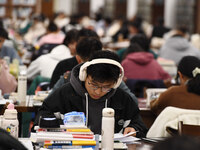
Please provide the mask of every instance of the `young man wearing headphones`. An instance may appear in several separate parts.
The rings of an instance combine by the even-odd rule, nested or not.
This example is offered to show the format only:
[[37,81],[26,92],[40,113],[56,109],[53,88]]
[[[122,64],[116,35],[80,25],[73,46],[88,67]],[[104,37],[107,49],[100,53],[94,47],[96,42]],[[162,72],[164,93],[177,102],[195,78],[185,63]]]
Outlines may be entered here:
[[78,65],[73,68],[71,75],[70,82],[55,91],[45,99],[42,106],[39,111],[36,119],[34,124],[37,124],[41,116],[45,116],[52,115],[59,112],[63,114],[73,111],[84,112],[86,116],[86,125],[96,134],[101,134],[102,109],[106,107],[114,108],[115,112],[115,134],[123,130],[125,135],[126,134],[133,131],[137,131],[136,136],[139,137],[143,137],[146,135],[147,129],[141,119],[139,113],[139,109],[137,105],[126,92],[118,88],[122,80],[124,74],[122,66],[120,65],[118,56],[114,53],[109,51],[97,51],[88,62]]
[[[84,37],[86,38],[82,38],[77,44],[76,50],[77,54],[76,55],[76,59],[78,62],[76,65],[74,64],[75,67],[78,64],[83,63],[89,60],[89,59],[94,52],[102,50],[102,44],[99,39],[98,39],[95,37]],[[60,78],[56,83],[52,89],[52,93],[54,91],[65,84],[69,82],[70,78],[70,72],[72,69],[71,70],[67,70],[67,72],[62,76],[60,76]],[[123,81],[120,85],[119,88],[120,88],[127,92],[138,105],[138,101],[136,97],[130,90]],[[71,63],[69,61],[66,61],[65,62],[65,66],[69,66]],[[64,64],[62,67],[64,68]],[[62,70],[59,66],[58,68],[60,68]],[[67,64],[67,62],[68,62],[68,65]],[[70,67],[66,67],[68,68]]]

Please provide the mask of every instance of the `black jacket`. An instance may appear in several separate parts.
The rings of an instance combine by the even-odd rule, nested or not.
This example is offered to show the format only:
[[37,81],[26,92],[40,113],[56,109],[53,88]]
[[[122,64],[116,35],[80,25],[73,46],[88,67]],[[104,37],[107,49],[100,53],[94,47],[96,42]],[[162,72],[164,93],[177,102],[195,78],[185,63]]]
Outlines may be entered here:
[[143,137],[146,135],[147,129],[142,121],[139,113],[139,109],[137,105],[131,98],[128,94],[120,89],[114,90],[114,89],[98,100],[94,100],[88,95],[83,82],[80,81],[78,77],[80,65],[77,65],[72,71],[70,82],[61,87],[48,96],[43,103],[42,107],[40,109],[36,118],[35,124],[37,124],[39,116],[47,114],[53,114],[53,112],[59,112],[63,114],[73,111],[84,112],[86,115],[86,101],[88,98],[88,125],[95,134],[101,134],[101,128],[102,110],[105,106],[106,101],[107,99],[107,107],[113,108],[115,111],[115,133],[119,132],[123,127],[125,121],[130,120],[129,126],[140,132],[137,133],[137,137]]
[[67,71],[71,71],[73,67],[77,65],[78,63],[76,59],[76,57],[72,57],[72,58],[65,59],[59,62],[56,66],[53,72],[50,83],[50,88],[53,88],[56,83],[60,78],[60,76],[61,76]]

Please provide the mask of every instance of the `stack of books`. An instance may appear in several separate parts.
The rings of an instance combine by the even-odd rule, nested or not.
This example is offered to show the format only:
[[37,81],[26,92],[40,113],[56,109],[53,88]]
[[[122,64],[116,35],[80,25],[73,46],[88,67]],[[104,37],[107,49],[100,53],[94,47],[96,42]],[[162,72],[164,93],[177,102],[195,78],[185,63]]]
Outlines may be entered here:
[[31,137],[32,142],[38,143],[41,147],[51,149],[75,149],[84,148],[95,149],[96,143],[94,133],[88,128],[64,128],[66,127],[59,128],[39,128],[39,126],[36,130],[36,133],[31,133]]

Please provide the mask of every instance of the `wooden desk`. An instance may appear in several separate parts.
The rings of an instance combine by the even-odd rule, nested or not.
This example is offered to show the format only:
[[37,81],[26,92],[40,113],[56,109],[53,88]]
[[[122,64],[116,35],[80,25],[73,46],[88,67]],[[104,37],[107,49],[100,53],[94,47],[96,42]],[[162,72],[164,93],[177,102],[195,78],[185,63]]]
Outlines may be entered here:
[[150,143],[152,144],[149,143],[141,142],[138,142],[141,144],[127,144],[128,148],[128,150],[151,150],[151,148],[152,148],[154,144]]
[[21,102],[20,104],[16,105],[15,104],[15,108],[18,112],[22,113],[20,112],[37,112],[40,107],[41,106],[37,106],[26,104],[26,102]]
[[[19,104],[15,104],[15,108],[19,113],[26,112],[37,112],[41,105],[34,105],[33,96],[27,96],[27,98],[26,102],[19,102]],[[0,111],[1,109],[0,114],[1,115],[3,115],[4,111],[5,111],[6,107],[5,105],[0,105]]]
[[[146,108],[146,104],[145,100],[139,100],[140,116],[141,114],[142,119],[145,124],[147,128],[150,128],[156,118],[156,117],[151,111],[149,108]],[[26,102],[22,102],[18,105],[15,106],[15,107],[17,110],[19,115],[18,116],[19,121],[20,125],[22,121],[22,112],[33,112],[37,113],[37,112],[40,107],[39,105],[35,106],[34,104],[33,106],[33,102],[31,98],[32,97],[28,98]],[[21,125],[20,127],[20,133],[21,131]],[[0,106],[3,108],[3,105]],[[5,110],[1,111],[4,112],[4,111]]]

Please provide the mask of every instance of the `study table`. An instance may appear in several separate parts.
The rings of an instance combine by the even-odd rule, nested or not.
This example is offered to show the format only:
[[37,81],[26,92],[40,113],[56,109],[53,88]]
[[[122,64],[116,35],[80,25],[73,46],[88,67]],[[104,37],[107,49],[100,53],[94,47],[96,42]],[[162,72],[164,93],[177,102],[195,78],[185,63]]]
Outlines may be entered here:
[[[150,128],[156,118],[156,116],[157,115],[153,114],[154,113],[150,110],[151,109],[146,107],[146,99],[138,99],[138,105],[140,109],[140,114],[144,122],[148,129],[149,128]],[[33,112],[37,113],[37,112],[40,107],[42,103],[40,102],[35,103],[35,100],[34,102],[31,96],[26,102],[22,102],[18,105],[16,105],[16,107],[14,108],[16,108],[18,112]]]
[[127,144],[128,150],[151,150],[151,148],[152,148],[154,144],[152,143],[151,143],[140,142],[136,144]]
[[[37,113],[37,112],[40,107],[42,103],[43,102],[35,101],[33,100],[33,96],[28,96],[27,100],[25,101],[27,102],[20,102],[19,104],[15,105],[16,110],[17,109],[19,116],[18,114],[19,123],[21,123],[22,117],[22,112],[33,112]],[[142,118],[143,121],[147,127],[148,128],[150,128],[156,118],[156,116],[151,112],[150,108],[147,108],[146,105],[146,100],[144,99],[138,99],[138,103],[140,110],[140,114]],[[19,130],[20,132],[21,130],[21,125]],[[4,112],[3,110],[2,112]]]

